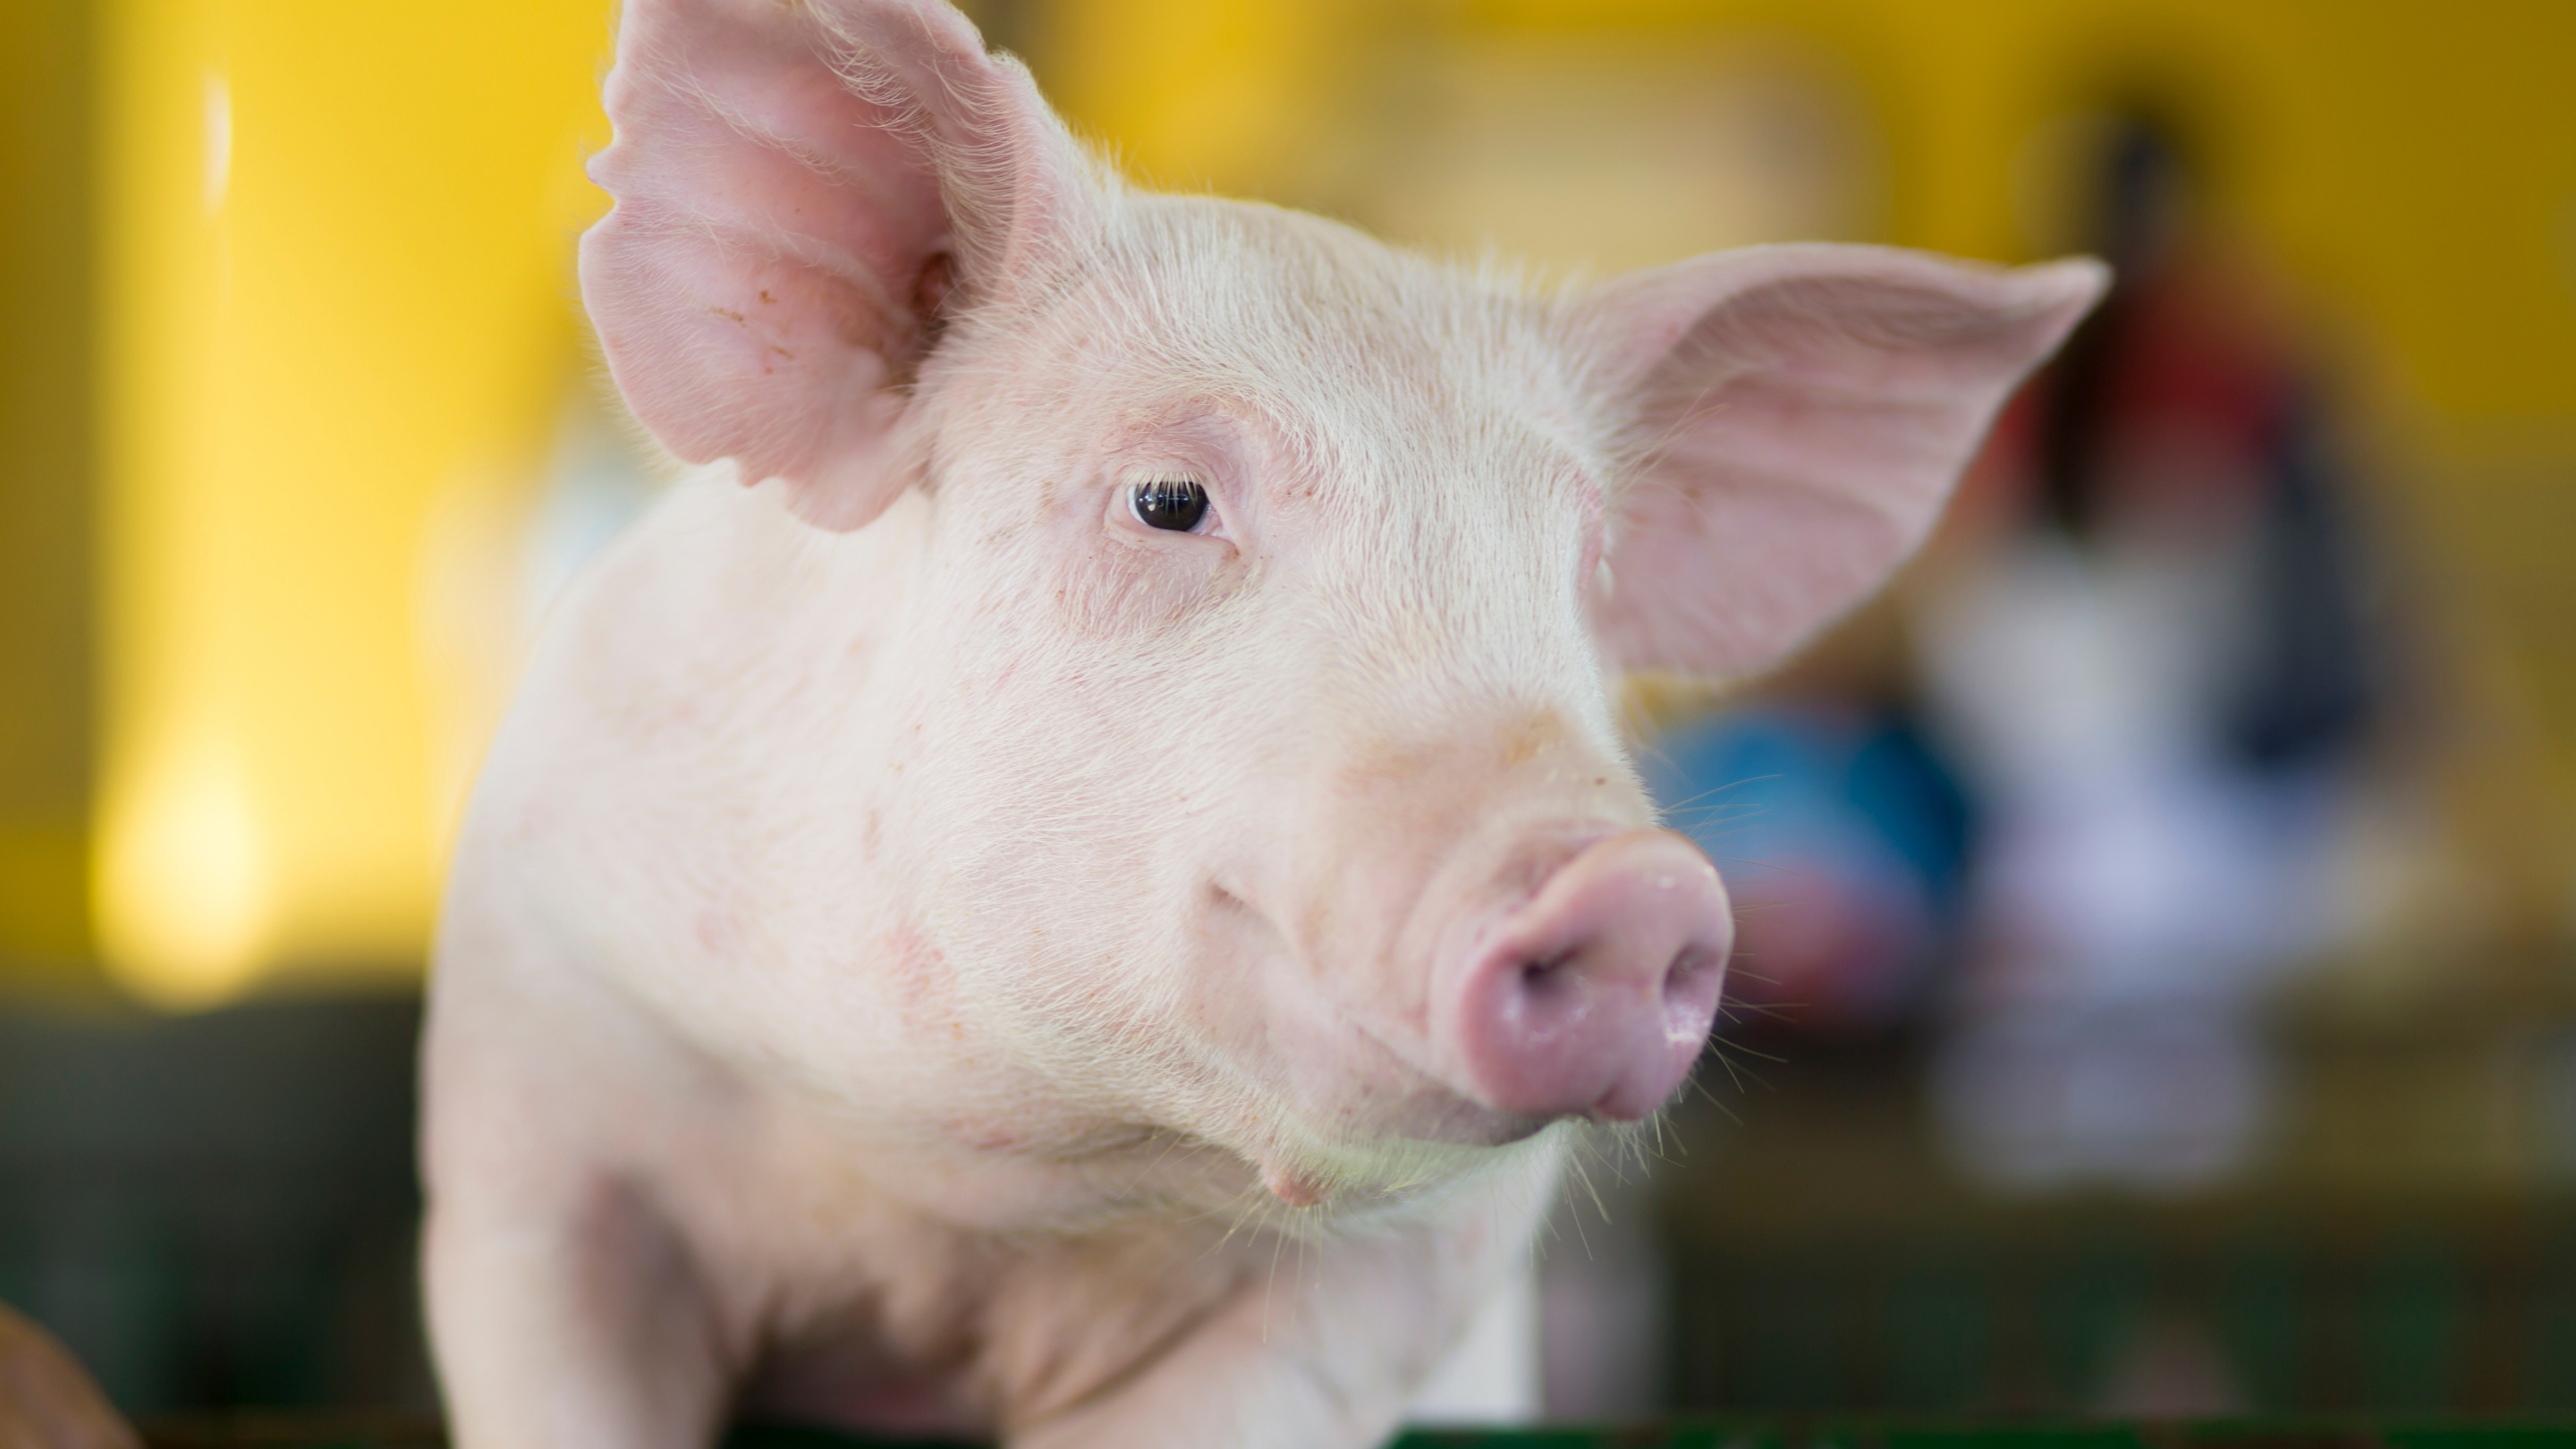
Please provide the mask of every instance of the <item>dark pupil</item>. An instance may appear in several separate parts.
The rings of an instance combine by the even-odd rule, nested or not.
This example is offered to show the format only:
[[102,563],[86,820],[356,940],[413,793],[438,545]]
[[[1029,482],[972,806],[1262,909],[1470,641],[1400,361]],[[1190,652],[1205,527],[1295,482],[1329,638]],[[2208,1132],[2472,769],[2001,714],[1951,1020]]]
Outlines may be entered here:
[[1131,503],[1138,519],[1153,528],[1185,532],[1195,527],[1205,514],[1208,502],[1204,488],[1193,480],[1170,480],[1143,483],[1136,486]]

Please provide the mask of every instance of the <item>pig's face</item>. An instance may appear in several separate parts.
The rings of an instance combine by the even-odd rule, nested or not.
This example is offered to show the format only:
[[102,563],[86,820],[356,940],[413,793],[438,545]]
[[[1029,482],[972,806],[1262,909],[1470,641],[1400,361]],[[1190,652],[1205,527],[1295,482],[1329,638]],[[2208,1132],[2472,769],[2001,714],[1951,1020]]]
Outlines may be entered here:
[[[1418,262],[1311,218],[1216,202],[1151,200],[1131,207],[1104,265],[1043,310],[993,320],[925,372],[922,400],[930,507],[922,599],[904,627],[927,732],[942,745],[905,773],[931,935],[988,1017],[1019,1022],[1019,1049],[1237,1143],[1252,1133],[1279,1186],[1329,1180],[1350,1169],[1314,1160],[1323,1146],[1398,1137],[1487,1142],[1526,1134],[1546,1119],[1541,1105],[1480,1103],[1434,1041],[1431,999],[1439,969],[1581,847],[1652,824],[1653,813],[1623,757],[1586,601],[1602,543],[1608,447],[1560,307]],[[1711,888],[1675,1008],[1694,1051],[1713,1009],[1727,928]],[[1199,490],[1155,527],[1136,505],[1184,482]]]
[[2001,395],[2090,301],[2091,269],[1992,274],[1864,248],[1785,249],[1705,259],[1592,292],[1546,295],[1393,252],[1341,227],[1256,206],[1138,196],[1094,171],[1010,64],[986,56],[954,13],[908,2],[778,7],[637,0],[609,92],[619,138],[597,167],[620,206],[584,243],[584,291],[629,404],[678,455],[786,479],[799,512],[824,527],[857,527],[917,489],[916,584],[877,647],[888,782],[848,809],[867,816],[907,950],[941,974],[982,1037],[1072,1100],[1231,1148],[1289,1202],[1414,1183],[1558,1117],[1640,1118],[1672,1092],[1707,1035],[1731,931],[1714,869],[1679,837],[1660,830],[1618,743],[1609,687],[1622,666],[1737,672],[1773,658],[1873,584],[1918,539]]

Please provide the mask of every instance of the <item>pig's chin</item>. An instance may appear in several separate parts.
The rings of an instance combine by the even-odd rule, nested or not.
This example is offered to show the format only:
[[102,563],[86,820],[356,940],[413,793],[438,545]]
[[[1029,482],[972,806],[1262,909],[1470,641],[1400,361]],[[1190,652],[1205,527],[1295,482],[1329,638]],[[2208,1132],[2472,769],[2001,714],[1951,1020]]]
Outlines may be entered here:
[[1494,1170],[1518,1155],[1515,1151],[1563,1119],[1499,1112],[1461,1098],[1425,1094],[1390,1110],[1336,1116],[1347,1124],[1358,1114],[1370,1119],[1371,1130],[1360,1133],[1315,1134],[1285,1122],[1256,1145],[1238,1149],[1268,1195],[1291,1208],[1326,1208],[1342,1214],[1403,1205]]

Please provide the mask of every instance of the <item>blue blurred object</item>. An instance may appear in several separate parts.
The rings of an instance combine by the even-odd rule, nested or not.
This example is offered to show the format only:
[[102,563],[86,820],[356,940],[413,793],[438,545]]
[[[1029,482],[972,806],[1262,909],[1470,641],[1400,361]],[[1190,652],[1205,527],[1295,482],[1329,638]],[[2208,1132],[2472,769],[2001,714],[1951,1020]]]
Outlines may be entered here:
[[1971,800],[1908,711],[1890,707],[1863,708],[1819,701],[1778,701],[1722,712],[1675,732],[1645,762],[1648,785],[1673,827],[1690,835],[1724,870],[1737,905],[1739,938],[1730,999],[1763,1008],[1792,1028],[1829,1033],[1894,1026],[1915,1012],[1957,941],[1965,913],[1974,821]]

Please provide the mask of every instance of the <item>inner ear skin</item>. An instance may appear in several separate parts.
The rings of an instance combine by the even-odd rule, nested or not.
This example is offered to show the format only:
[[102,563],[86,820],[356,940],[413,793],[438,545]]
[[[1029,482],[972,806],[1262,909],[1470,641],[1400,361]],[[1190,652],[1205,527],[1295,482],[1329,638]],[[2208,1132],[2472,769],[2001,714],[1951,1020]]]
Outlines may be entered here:
[[922,367],[944,338],[949,322],[948,302],[954,288],[953,259],[945,250],[932,253],[914,276],[907,300],[914,323],[911,340],[890,359],[887,387],[909,392],[915,387]]

